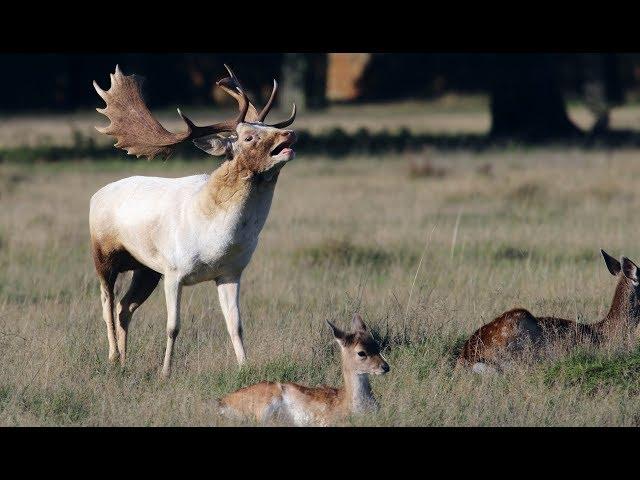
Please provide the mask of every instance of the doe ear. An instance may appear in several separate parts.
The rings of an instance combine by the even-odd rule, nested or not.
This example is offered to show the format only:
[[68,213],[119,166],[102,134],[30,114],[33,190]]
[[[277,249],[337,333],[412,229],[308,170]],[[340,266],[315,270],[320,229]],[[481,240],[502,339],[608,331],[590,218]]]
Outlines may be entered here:
[[625,276],[637,285],[639,283],[638,276],[638,268],[636,264],[632,261],[626,257],[622,257],[622,271]]
[[341,341],[344,339],[346,335],[344,331],[343,331],[328,320],[326,320],[326,322],[332,330],[335,339],[339,341]]
[[620,262],[616,259],[608,254],[608,253],[601,249],[601,253],[603,257],[607,267],[609,271],[613,276],[617,276],[620,272],[622,268]]
[[193,142],[196,146],[207,153],[211,155],[218,156],[222,156],[226,154],[229,150],[231,146],[231,140],[215,135],[213,136],[203,137],[194,139]]
[[361,315],[357,313],[355,313],[352,318],[352,327],[357,331],[363,331],[363,332],[367,331],[367,327],[363,320],[362,319]]

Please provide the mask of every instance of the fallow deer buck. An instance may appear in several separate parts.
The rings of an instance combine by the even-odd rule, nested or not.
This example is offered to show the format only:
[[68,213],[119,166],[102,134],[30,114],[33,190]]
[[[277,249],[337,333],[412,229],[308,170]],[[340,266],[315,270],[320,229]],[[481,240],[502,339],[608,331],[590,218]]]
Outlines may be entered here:
[[512,355],[519,352],[528,345],[534,347],[534,353],[554,342],[562,341],[572,345],[583,340],[598,344],[629,333],[635,329],[640,321],[640,273],[635,263],[625,257],[618,261],[601,249],[606,265],[610,273],[619,278],[610,309],[607,314],[601,321],[591,324],[582,324],[571,320],[552,317],[536,317],[524,309],[514,309],[506,312],[476,331],[465,343],[458,359],[458,364],[471,367],[473,371],[480,373],[487,371],[500,371],[507,363]]
[[[216,84],[238,101],[239,112],[234,119],[205,126],[197,126],[177,109],[188,128],[184,133],[170,133],[155,119],[143,101],[138,80],[134,75],[125,76],[117,66],[111,77],[111,88],[104,92],[94,80],[95,91],[106,101],[106,108],[97,110],[109,117],[111,124],[97,130],[115,137],[117,146],[136,156],[168,156],[178,144],[190,141],[209,154],[226,156],[226,160],[212,174],[173,178],[134,176],[106,185],[94,194],[90,203],[90,227],[92,254],[100,283],[103,314],[109,342],[109,360],[125,362],[128,329],[132,314],[147,299],[163,275],[167,312],[167,342],[162,372],[166,377],[170,374],[172,354],[180,326],[180,300],[182,287],[210,280],[216,281],[219,300],[238,363],[242,364],[245,360],[239,304],[240,278],[257,245],[259,234],[267,218],[280,169],[295,156],[291,147],[296,139],[295,132],[286,129],[295,119],[295,104],[290,119],[269,126],[264,121],[272,106],[278,88],[275,80],[270,100],[259,113],[252,104],[234,73],[225,65],[230,75]],[[131,285],[116,307],[116,320],[113,313],[114,287],[117,274],[133,269]]]
[[276,422],[285,422],[300,426],[326,426],[339,421],[351,414],[360,414],[378,410],[378,403],[373,395],[369,380],[369,374],[385,374],[391,369],[380,353],[380,347],[368,330],[360,315],[356,314],[352,320],[353,332],[347,333],[327,321],[340,348],[342,363],[343,386],[337,389],[325,386],[312,388],[293,383],[263,382],[246,387],[227,395],[218,401],[219,412],[224,416],[239,419],[249,419],[263,423]]

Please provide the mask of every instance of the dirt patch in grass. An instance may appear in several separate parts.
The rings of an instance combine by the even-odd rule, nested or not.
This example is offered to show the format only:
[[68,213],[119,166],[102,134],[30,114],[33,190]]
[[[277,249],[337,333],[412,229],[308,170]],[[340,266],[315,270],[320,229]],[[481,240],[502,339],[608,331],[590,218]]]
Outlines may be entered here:
[[534,263],[555,263],[582,264],[597,261],[599,257],[598,251],[590,249],[575,249],[572,251],[568,251],[545,249],[544,247],[534,248],[509,244],[480,243],[472,246],[465,250],[465,257],[472,259],[481,258],[490,259],[496,262],[517,262],[528,261]]
[[20,173],[14,173],[0,173],[0,198],[4,198],[3,197],[14,192],[20,184],[28,181],[27,175]]
[[294,252],[293,258],[298,263],[307,266],[337,266],[341,267],[352,266],[360,267],[365,266],[374,269],[383,269],[395,262],[400,262],[405,265],[417,262],[417,256],[411,252],[401,250],[392,253],[384,249],[373,246],[358,245],[344,239],[342,240],[328,240],[318,244],[301,248]]
[[532,182],[529,182],[522,184],[506,193],[505,197],[508,201],[528,204],[538,202],[544,202],[548,195],[547,189],[542,185]]
[[442,178],[446,176],[450,173],[450,169],[442,166],[435,165],[433,161],[429,158],[429,154],[426,152],[419,155],[413,155],[409,157],[408,168],[408,173],[410,178]]

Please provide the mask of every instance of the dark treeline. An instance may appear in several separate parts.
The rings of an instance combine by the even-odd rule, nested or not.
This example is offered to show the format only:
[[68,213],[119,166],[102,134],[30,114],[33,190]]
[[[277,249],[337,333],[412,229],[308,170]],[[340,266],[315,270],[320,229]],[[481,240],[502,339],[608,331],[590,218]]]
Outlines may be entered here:
[[[250,54],[230,53],[102,54],[0,54],[3,70],[11,74],[3,76],[3,87],[0,91],[0,111],[57,110],[65,111],[96,106],[96,97],[90,83],[95,79],[104,87],[108,87],[108,74],[118,62],[125,73],[134,72],[147,78],[145,92],[152,107],[172,107],[177,104],[205,105],[215,100],[215,81],[224,74],[223,62],[231,64],[242,79],[247,89],[262,100],[266,98],[272,77],[284,81],[283,76],[303,76],[301,88],[317,100],[308,102],[310,107],[321,106],[325,103],[317,99],[322,93],[326,62],[308,61],[303,66],[298,64],[319,54],[295,54],[288,60],[285,54]],[[436,97],[449,91],[466,92],[487,92],[496,87],[502,91],[511,82],[545,82],[551,68],[561,92],[581,96],[585,93],[585,85],[594,80],[602,80],[607,98],[615,102],[621,101],[627,89],[638,88],[640,80],[640,54],[561,54],[547,55],[546,64],[539,62],[536,54],[421,54],[386,53],[373,55],[359,83],[361,93],[357,101],[366,101]],[[304,68],[315,81],[304,78]]]
[[[223,62],[227,62],[233,66],[248,90],[262,96],[262,87],[268,86],[272,77],[279,75],[282,61],[282,54],[240,54],[236,53],[196,54],[148,54],[0,54],[4,72],[12,72],[2,78],[3,87],[0,92],[0,111],[64,111],[99,106],[91,81],[96,80],[104,89],[109,87],[109,73],[113,73],[116,64],[120,65],[126,74],[135,73],[145,78],[144,92],[151,107],[173,106],[177,104],[192,105],[210,104],[216,80],[224,76]],[[255,84],[261,80],[265,85]]]
[[[608,93],[612,97],[627,89],[640,87],[640,54],[550,54],[546,55],[532,54],[456,54],[449,53],[443,54],[388,53],[374,55],[361,82],[363,93],[363,99],[385,99],[402,98],[407,96],[426,97],[436,97],[448,91],[473,92],[485,92],[492,88],[498,78],[505,78],[505,70],[509,64],[525,66],[529,65],[535,72],[543,66],[537,63],[541,57],[546,57],[552,64],[563,92],[578,96],[583,94],[585,84],[596,77],[607,76],[606,81],[610,89]],[[529,80],[536,81],[535,75]]]
[[[637,96],[640,85],[640,54],[597,53],[593,54],[455,54],[377,53],[371,55],[357,82],[357,95],[349,101],[364,102],[417,98],[434,98],[448,92],[481,92],[489,95],[492,123],[489,137],[495,138],[518,138],[529,142],[608,133],[610,109],[623,103],[632,90]],[[215,87],[215,81],[225,75],[224,62],[231,64],[252,98],[262,104],[269,96],[272,78],[277,78],[281,86],[279,99],[287,105],[294,100],[301,109],[321,108],[327,104],[326,92],[329,72],[329,54],[316,53],[258,54],[222,53],[115,54],[0,54],[5,75],[0,93],[0,113],[12,113],[42,111],[61,112],[94,107],[101,104],[90,84],[94,78],[104,89],[109,87],[109,74],[118,63],[125,73],[133,72],[145,78],[144,93],[151,108],[156,108],[232,102],[230,98]],[[588,132],[580,131],[567,116],[565,99],[569,96],[582,99],[593,113],[594,121]]]

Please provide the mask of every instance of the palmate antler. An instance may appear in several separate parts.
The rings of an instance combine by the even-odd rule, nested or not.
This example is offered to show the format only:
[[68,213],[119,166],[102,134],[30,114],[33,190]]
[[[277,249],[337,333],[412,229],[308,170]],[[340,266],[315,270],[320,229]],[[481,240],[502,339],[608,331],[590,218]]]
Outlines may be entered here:
[[[246,118],[246,121],[263,123],[267,115],[271,109],[278,89],[278,83],[274,78],[272,91],[269,100],[262,110],[258,113],[256,108],[250,102]],[[230,68],[225,63],[225,67],[231,76],[220,80],[216,84],[222,88],[227,93],[237,100],[240,105],[241,99],[241,95],[237,92],[243,92],[244,90],[238,79]],[[284,128],[292,124],[296,116],[296,106],[294,102],[291,116],[286,120],[269,126],[276,128]]]
[[111,88],[106,91],[101,89],[94,80],[93,85],[97,92],[106,102],[106,108],[97,108],[98,112],[107,116],[111,122],[107,127],[95,127],[100,132],[113,136],[117,140],[114,146],[126,150],[128,154],[147,157],[151,159],[158,155],[167,156],[171,154],[176,146],[183,142],[218,133],[234,131],[239,123],[244,122],[249,108],[249,101],[244,91],[238,89],[237,96],[239,107],[237,118],[202,127],[197,126],[178,109],[178,112],[187,125],[187,131],[180,133],[169,132],[154,118],[142,98],[139,82],[134,75],[125,76],[116,65],[115,73],[110,75],[111,81]]

